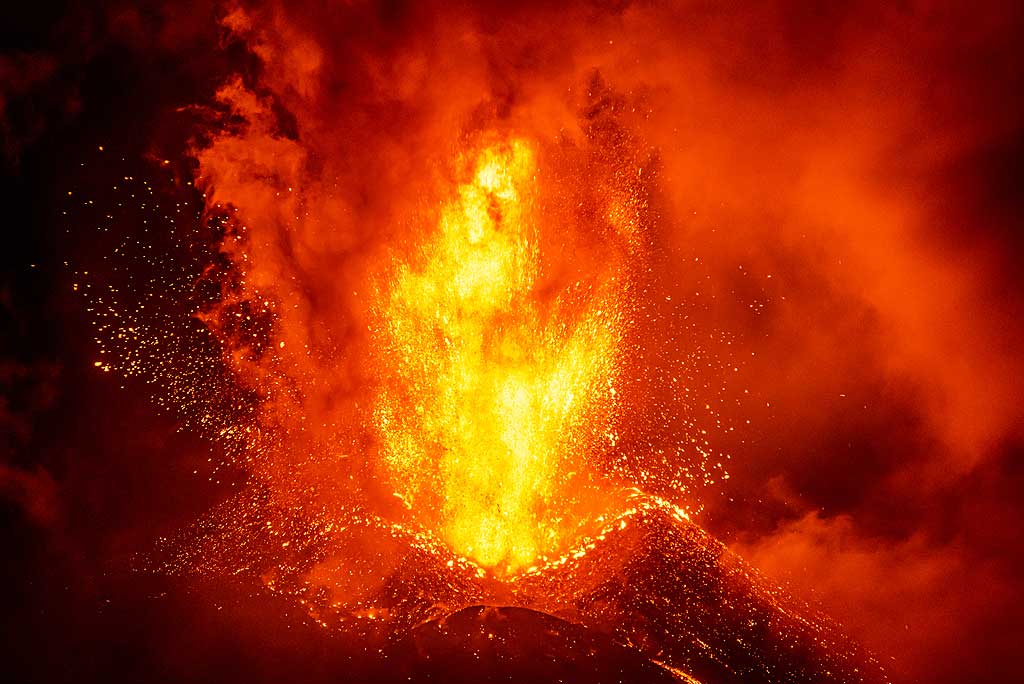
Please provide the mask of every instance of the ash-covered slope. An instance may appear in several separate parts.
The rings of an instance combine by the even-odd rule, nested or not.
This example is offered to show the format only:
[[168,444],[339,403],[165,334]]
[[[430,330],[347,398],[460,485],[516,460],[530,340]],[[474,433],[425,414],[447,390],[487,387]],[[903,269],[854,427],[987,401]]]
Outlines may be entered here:
[[[442,576],[452,575],[439,586],[438,577],[415,564],[396,574],[388,586],[406,586],[404,603],[409,604],[411,595],[422,597],[417,614],[436,616],[416,626],[398,648],[407,652],[396,659],[414,679],[433,680],[467,671],[467,681],[656,681],[668,674],[680,681],[708,684],[863,684],[888,681],[878,662],[825,618],[766,582],[748,565],[668,503],[634,493],[622,514],[609,520],[603,532],[587,540],[563,558],[503,583],[486,577],[460,577],[459,567],[438,563]],[[459,599],[465,603],[425,605],[438,586],[462,588]],[[429,581],[414,592],[404,580],[414,576]]]
[[877,661],[841,633],[830,622],[771,587],[737,556],[670,507],[649,501],[635,507],[578,558],[551,569],[529,575],[516,583],[516,594],[525,605],[579,623],[629,645],[652,660],[681,671],[702,682],[728,684],[839,682],[847,683],[887,681]]

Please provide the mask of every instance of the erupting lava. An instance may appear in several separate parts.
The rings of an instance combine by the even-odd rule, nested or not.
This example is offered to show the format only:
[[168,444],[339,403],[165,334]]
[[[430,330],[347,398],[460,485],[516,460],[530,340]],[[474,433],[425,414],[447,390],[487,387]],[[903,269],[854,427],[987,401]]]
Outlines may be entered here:
[[[865,659],[824,621],[794,617],[783,599],[693,523],[694,486],[728,479],[715,437],[733,429],[720,411],[729,343],[727,333],[701,329],[659,284],[657,241],[664,203],[659,152],[642,137],[643,95],[621,95],[595,71],[572,83],[553,123],[538,120],[551,112],[534,101],[512,116],[491,99],[434,103],[373,133],[381,138],[362,150],[350,132],[367,121],[359,107],[337,126],[334,99],[314,87],[322,55],[314,47],[253,29],[255,19],[237,8],[223,19],[226,27],[249,41],[266,68],[257,87],[238,76],[222,85],[210,110],[218,124],[192,146],[203,213],[192,237],[167,214],[176,248],[195,261],[144,283],[164,307],[118,305],[133,293],[132,266],[121,290],[80,274],[105,348],[103,367],[145,377],[165,391],[161,398],[222,444],[244,482],[188,531],[162,543],[148,565],[171,573],[242,577],[296,601],[318,625],[395,638],[480,604],[525,608],[609,634],[667,673],[709,682],[767,681],[781,671],[795,681],[842,670],[854,682]],[[145,263],[139,273],[165,267],[147,246],[120,245],[113,252]],[[371,63],[365,83],[365,107],[377,107],[378,74]],[[469,612],[454,622],[492,619]]]
[[582,292],[541,292],[538,224],[544,218],[536,200],[536,156],[527,141],[517,138],[488,145],[472,158],[471,177],[441,209],[437,230],[399,266],[383,299],[375,336],[385,373],[375,415],[383,451],[399,494],[415,511],[440,511],[442,536],[454,550],[486,566],[512,572],[574,541],[575,531],[567,516],[574,478],[582,478],[586,452],[615,439],[611,419],[621,332],[619,314],[624,281],[614,275]]

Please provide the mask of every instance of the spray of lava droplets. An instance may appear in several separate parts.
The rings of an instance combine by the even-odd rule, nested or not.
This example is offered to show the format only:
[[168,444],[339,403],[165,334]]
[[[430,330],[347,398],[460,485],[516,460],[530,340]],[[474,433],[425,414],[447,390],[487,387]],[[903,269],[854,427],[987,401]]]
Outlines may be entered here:
[[[322,121],[281,123],[280,103],[237,78],[224,84],[208,114],[217,124],[192,150],[198,169],[170,210],[160,200],[166,165],[160,164],[149,181],[126,176],[115,184],[118,208],[71,203],[102,229],[128,207],[148,223],[135,242],[111,245],[107,269],[80,269],[75,287],[86,295],[100,346],[99,367],[151,382],[157,402],[183,416],[189,426],[224,445],[225,467],[245,474],[243,485],[189,529],[161,542],[140,564],[166,572],[241,576],[295,599],[320,625],[393,634],[481,602],[525,606],[595,624],[618,623],[622,642],[634,643],[628,616],[647,600],[626,580],[612,601],[597,598],[609,573],[619,572],[650,589],[663,580],[715,595],[741,628],[710,626],[709,614],[679,598],[640,648],[670,671],[700,671],[700,661],[728,661],[730,649],[749,649],[751,662],[783,663],[808,642],[820,669],[854,671],[861,657],[832,634],[826,622],[786,613],[783,599],[692,523],[702,488],[729,478],[715,438],[733,430],[708,400],[694,401],[691,388],[734,370],[736,361],[704,352],[701,335],[728,347],[728,334],[697,329],[686,314],[691,302],[672,301],[659,287],[660,164],[657,154],[627,124],[639,106],[593,74],[570,95],[575,128],[554,132],[525,115],[507,116],[467,107],[456,133],[383,170],[364,158],[373,190],[352,181],[352,161],[339,162]],[[250,16],[236,9],[223,20],[227,29],[255,44],[271,85],[281,63],[308,76],[322,57],[256,33]],[[702,619],[701,656],[687,655],[677,640]],[[657,549],[638,529],[669,530]],[[638,566],[627,554],[649,559],[655,553],[666,565]],[[287,96],[313,98],[300,82]],[[765,646],[767,627],[786,638]]]

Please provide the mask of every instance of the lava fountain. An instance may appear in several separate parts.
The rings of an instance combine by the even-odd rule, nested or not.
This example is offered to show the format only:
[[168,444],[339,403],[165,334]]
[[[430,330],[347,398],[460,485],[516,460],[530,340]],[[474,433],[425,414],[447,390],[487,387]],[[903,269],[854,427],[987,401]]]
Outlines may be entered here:
[[614,440],[612,417],[622,337],[621,302],[627,281],[621,272],[589,285],[585,292],[540,292],[539,224],[544,218],[536,203],[537,161],[528,141],[511,137],[468,155],[471,176],[441,208],[437,229],[397,268],[384,290],[373,340],[384,362],[383,387],[374,412],[383,454],[399,495],[414,511],[437,511],[439,530],[452,549],[489,568],[513,571],[564,548],[574,538],[572,502],[573,481],[582,477],[586,453]]

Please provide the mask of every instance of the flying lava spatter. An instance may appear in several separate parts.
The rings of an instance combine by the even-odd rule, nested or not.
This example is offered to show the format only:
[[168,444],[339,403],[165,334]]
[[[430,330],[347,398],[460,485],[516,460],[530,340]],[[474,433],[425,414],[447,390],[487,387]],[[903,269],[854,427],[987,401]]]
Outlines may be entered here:
[[536,290],[540,266],[534,189],[536,160],[526,141],[515,139],[483,148],[474,164],[472,180],[459,186],[455,199],[442,208],[436,236],[414,253],[411,264],[400,266],[380,312],[378,349],[393,360],[375,411],[382,449],[401,497],[414,509],[440,510],[442,535],[454,550],[487,567],[522,568],[566,545],[572,471],[585,466],[579,456],[615,439],[611,422],[622,335],[620,313],[626,275],[619,273],[581,293],[553,293],[542,299]]
[[[281,133],[274,104],[236,79],[217,94],[229,124],[194,150],[200,215],[163,212],[155,198],[139,201],[135,178],[121,185],[168,232],[113,249],[124,265],[118,280],[83,269],[76,284],[87,295],[103,356],[96,365],[153,382],[157,401],[183,414],[194,429],[220,442],[246,482],[187,531],[162,543],[143,565],[169,572],[240,576],[295,599],[319,625],[399,634],[477,604],[522,606],[609,631],[668,671],[710,682],[790,671],[792,681],[813,681],[834,670],[853,682],[863,658],[822,620],[793,615],[784,600],[690,520],[701,505],[692,485],[728,478],[712,433],[729,429],[707,404],[703,423],[689,417],[686,353],[669,368],[657,358],[656,345],[681,343],[649,304],[669,302],[649,273],[656,237],[657,159],[619,124],[615,94],[596,76],[589,82],[578,135],[546,136],[490,118],[467,125],[454,152],[425,151],[421,165],[433,174],[389,205],[372,246],[359,247],[337,226],[360,221],[360,203],[333,190],[341,174],[294,136]],[[185,264],[173,269],[152,252],[168,235]],[[144,303],[146,292],[156,292],[165,306]],[[669,342],[646,339],[653,332],[665,332]]]

